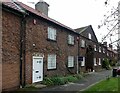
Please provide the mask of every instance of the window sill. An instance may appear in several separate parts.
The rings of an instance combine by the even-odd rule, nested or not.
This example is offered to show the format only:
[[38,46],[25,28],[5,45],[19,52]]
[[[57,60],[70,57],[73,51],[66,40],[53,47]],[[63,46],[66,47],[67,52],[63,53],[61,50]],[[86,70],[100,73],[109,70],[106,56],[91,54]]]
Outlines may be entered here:
[[67,44],[70,46],[74,46],[74,44]]
[[86,66],[82,66],[80,67],[84,67]]
[[47,71],[57,70],[57,68],[52,68],[54,69],[47,69]]
[[47,38],[47,41],[57,42],[57,40],[54,40]]
[[75,67],[69,67],[67,68],[71,68],[71,69]]
[[85,47],[80,47],[83,49],[85,49]]

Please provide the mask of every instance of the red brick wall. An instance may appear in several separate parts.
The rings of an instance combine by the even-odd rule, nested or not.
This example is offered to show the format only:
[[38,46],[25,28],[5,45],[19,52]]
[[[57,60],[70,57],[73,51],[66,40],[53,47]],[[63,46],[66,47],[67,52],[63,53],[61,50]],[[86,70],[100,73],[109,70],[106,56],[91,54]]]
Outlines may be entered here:
[[[102,53],[103,52],[99,53],[99,49],[98,51],[99,47],[98,48],[99,44],[89,40],[81,36],[80,37],[80,38],[81,39],[85,40],[87,46],[88,45],[90,44],[93,48],[94,50],[94,45],[98,46],[97,47],[97,51],[94,51],[94,57],[92,58],[97,58],[97,62],[99,57],[100,59],[101,57],[101,59],[105,57],[107,55]],[[86,49],[88,48],[84,47],[86,48],[81,48],[80,46],[80,56],[82,56],[86,57]],[[83,72],[87,71],[86,70],[86,66],[81,66],[80,64],[80,68],[82,69],[79,69]],[[94,63],[93,65],[93,69],[97,71],[99,70],[97,69],[101,69],[101,65],[100,67],[99,65],[94,67]],[[80,41],[80,45],[81,44],[81,40]],[[102,50],[101,49],[101,51],[102,51]],[[102,61],[101,60],[101,62],[102,62]],[[89,65],[89,62],[88,63]]]
[[[78,46],[76,38],[77,38],[77,35],[73,33],[70,34],[73,34],[75,37],[75,45],[73,46],[69,46],[68,43],[67,37],[70,32],[65,29],[62,28],[58,26],[51,23],[45,21],[45,19],[43,22],[43,19],[37,19],[36,17],[36,23],[34,26],[33,21],[35,19],[31,18],[29,18],[27,19],[26,32],[26,65],[26,81],[27,83],[31,83],[32,81],[32,54],[35,53],[40,53],[44,54],[44,76],[62,75],[70,74],[70,73],[67,69],[65,64],[67,64],[68,55],[72,55],[75,56],[75,67],[69,69],[72,73],[76,73],[76,63],[77,49]],[[48,70],[47,67],[47,55],[52,53],[57,55],[57,69],[55,70]],[[47,38],[47,27],[50,26],[51,26],[57,29],[57,40],[56,42],[52,41],[48,41]],[[37,46],[33,47],[33,45],[34,44]]]
[[19,37],[20,29],[20,18],[13,14],[8,12],[5,12],[3,9],[2,14],[2,53],[3,51],[2,58],[2,84],[3,90],[6,90],[14,88],[14,89],[19,87],[19,80],[20,82],[19,75],[20,70],[19,67],[20,63],[19,59],[20,61],[19,54],[19,45],[20,37],[19,39],[20,35]]

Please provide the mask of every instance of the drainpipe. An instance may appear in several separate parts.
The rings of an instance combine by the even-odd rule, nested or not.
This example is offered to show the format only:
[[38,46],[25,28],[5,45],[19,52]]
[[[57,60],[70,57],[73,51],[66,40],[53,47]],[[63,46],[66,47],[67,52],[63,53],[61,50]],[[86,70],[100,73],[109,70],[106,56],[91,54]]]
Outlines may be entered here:
[[20,34],[20,88],[22,88],[22,59],[23,61],[22,54],[22,36],[23,32],[22,34],[23,30],[23,24],[22,26],[23,22],[23,18],[22,17],[21,21]]
[[25,83],[26,77],[26,69],[25,71],[26,67],[25,55],[26,51],[25,53],[26,49],[26,15],[24,14],[21,20],[21,24],[20,37],[20,87],[23,88],[25,86],[26,82]]
[[78,49],[77,58],[77,72],[75,73],[79,74],[79,65],[78,58],[80,55],[79,51],[80,53],[79,46],[79,39],[81,38],[77,37],[78,44],[77,49]]

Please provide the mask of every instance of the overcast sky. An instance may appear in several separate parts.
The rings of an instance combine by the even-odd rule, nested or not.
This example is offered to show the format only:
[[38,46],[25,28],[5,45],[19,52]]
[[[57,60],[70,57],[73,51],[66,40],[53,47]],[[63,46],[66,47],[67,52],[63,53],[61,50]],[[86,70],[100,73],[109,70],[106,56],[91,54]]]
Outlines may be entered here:
[[[108,10],[110,10],[112,6],[113,6],[117,7],[118,5],[118,1],[120,1],[120,0],[108,0],[109,5],[106,7],[104,3],[107,0],[43,0],[45,1],[50,5],[49,8],[49,14],[48,12],[49,17],[50,17],[60,22],[65,25],[70,27],[74,29],[77,28],[89,25],[92,25],[99,42],[101,42],[101,38],[106,35],[109,31],[104,28],[106,27],[103,27],[100,29],[97,28],[98,26],[104,18],[104,14],[106,14]],[[17,1],[21,1],[29,6],[34,8],[34,6],[35,4],[30,3],[32,2],[36,3],[40,0],[19,0]],[[112,37],[112,41],[114,41],[115,40],[115,36],[113,39]],[[107,40],[109,43],[109,38]]]

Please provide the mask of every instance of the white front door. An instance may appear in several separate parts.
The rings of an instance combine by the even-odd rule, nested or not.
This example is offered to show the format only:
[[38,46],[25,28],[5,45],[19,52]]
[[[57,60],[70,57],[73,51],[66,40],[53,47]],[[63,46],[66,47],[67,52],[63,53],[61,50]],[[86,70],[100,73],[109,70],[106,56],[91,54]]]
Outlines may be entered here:
[[33,74],[32,81],[33,83],[38,82],[43,80],[43,57],[33,57]]

